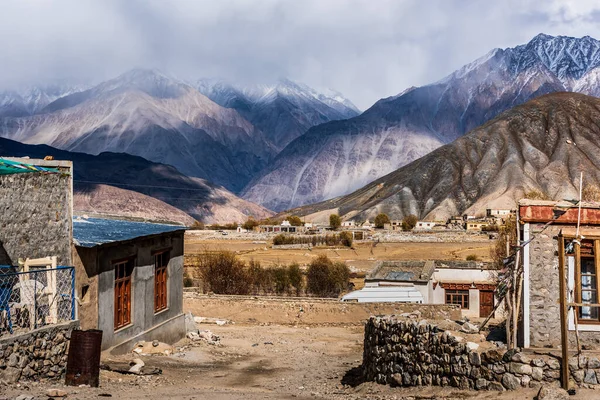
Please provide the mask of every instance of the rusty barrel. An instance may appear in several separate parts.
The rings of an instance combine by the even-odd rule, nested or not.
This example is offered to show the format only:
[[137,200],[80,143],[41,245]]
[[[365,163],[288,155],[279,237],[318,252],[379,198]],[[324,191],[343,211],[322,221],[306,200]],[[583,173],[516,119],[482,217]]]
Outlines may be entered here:
[[100,359],[101,352],[102,334],[102,330],[73,330],[71,336],[68,355],[66,374],[66,385],[76,386],[83,385],[89,385],[92,387],[99,387],[99,381]]

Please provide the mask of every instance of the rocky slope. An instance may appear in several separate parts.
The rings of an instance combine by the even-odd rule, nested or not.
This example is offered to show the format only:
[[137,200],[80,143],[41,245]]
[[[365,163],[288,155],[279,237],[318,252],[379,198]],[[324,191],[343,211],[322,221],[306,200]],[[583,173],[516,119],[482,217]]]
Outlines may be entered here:
[[157,71],[136,69],[87,90],[59,98],[46,106],[37,114],[29,117],[0,119],[0,135],[20,142],[34,144],[46,144],[66,150],[98,154],[104,151],[124,152],[140,156],[153,161],[173,165],[187,175],[209,179],[233,190],[239,190],[275,155],[275,150],[261,132],[235,110],[218,105],[187,84],[167,76]]
[[364,219],[373,217],[380,212],[388,213],[394,219],[413,213],[423,219],[442,220],[461,213],[480,214],[487,208],[513,208],[524,193],[533,189],[540,190],[552,199],[572,199],[578,197],[579,173],[584,172],[584,184],[600,185],[600,99],[576,93],[556,93],[539,97],[503,113],[496,118],[458,139],[346,196],[288,211],[296,215],[326,215],[337,211],[346,218]]
[[193,222],[192,218],[208,223],[244,222],[250,214],[258,219],[270,216],[270,212],[262,207],[239,198],[224,188],[202,179],[185,176],[172,166],[151,162],[143,158],[127,154],[106,152],[96,155],[59,150],[45,145],[26,145],[10,140],[0,138],[0,156],[7,156],[39,158],[51,156],[58,160],[72,160],[74,164],[74,173],[75,209],[81,212],[85,212],[174,221],[185,223]]
[[290,143],[242,192],[244,198],[275,210],[281,210],[347,194],[457,138],[508,109],[541,95],[562,91],[574,91],[592,95],[600,95],[600,42],[590,37],[576,38],[538,35],[531,42],[514,48],[496,49],[432,85],[409,89],[396,96],[381,100],[359,116],[347,120],[330,122],[311,128],[307,133]]
[[311,127],[325,122],[353,117],[360,113],[357,107],[340,93],[332,90],[319,92],[303,84],[284,79],[279,80],[275,85],[254,85],[244,86],[234,85],[221,80],[205,80],[199,81],[196,85],[199,91],[217,103],[225,107],[235,109],[265,134],[272,144],[279,150],[283,149],[287,144],[307,131]]

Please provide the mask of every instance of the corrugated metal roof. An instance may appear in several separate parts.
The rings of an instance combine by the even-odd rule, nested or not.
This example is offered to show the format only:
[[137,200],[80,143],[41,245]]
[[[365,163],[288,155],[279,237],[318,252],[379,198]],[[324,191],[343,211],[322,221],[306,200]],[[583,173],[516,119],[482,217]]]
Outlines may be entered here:
[[180,225],[172,225],[109,219],[89,218],[74,217],[73,220],[73,234],[75,245],[83,247],[93,247],[109,243],[129,240],[141,237],[182,230],[187,229]]
[[403,287],[399,286],[378,286],[374,287],[366,287],[360,290],[351,292],[342,297],[341,301],[348,302],[370,303],[371,302],[392,302],[415,303],[423,303],[424,299],[421,293],[413,286],[407,286]]

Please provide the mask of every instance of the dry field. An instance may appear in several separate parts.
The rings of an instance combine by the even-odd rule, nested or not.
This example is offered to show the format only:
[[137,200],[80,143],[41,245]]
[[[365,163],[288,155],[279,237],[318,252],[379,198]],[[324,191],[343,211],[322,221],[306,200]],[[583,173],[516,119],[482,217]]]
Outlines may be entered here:
[[345,247],[335,248],[291,249],[282,250],[278,249],[271,249],[271,241],[254,242],[250,240],[241,240],[205,238],[199,235],[187,234],[185,240],[185,252],[187,256],[205,251],[226,250],[235,252],[245,261],[255,260],[266,266],[296,262],[300,264],[308,264],[314,258],[323,254],[336,261],[344,261],[352,270],[367,272],[371,270],[377,261],[384,260],[422,260],[433,259],[456,260],[465,260],[467,256],[473,254],[483,261],[490,261],[490,250],[494,243],[493,241],[446,243],[413,242],[395,243],[355,243],[353,250]]

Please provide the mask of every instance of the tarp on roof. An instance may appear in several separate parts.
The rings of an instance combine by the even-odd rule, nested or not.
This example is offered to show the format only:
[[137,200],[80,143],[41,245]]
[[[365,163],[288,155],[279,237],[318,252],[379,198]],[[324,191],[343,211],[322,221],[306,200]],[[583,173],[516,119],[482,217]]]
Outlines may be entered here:
[[73,222],[73,236],[75,244],[82,247],[93,247],[109,243],[129,240],[141,237],[176,231],[185,230],[184,226],[131,221],[107,219],[74,217]]
[[371,287],[367,286],[360,290],[351,292],[342,297],[341,301],[346,302],[373,303],[393,302],[412,303],[423,303],[424,299],[421,293],[412,285],[410,286],[379,286]]
[[23,173],[32,173],[36,172],[55,173],[60,173],[59,169],[43,167],[25,163],[8,160],[0,158],[0,175],[5,175]]

